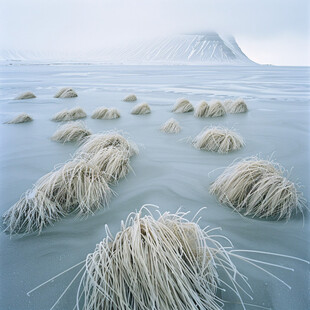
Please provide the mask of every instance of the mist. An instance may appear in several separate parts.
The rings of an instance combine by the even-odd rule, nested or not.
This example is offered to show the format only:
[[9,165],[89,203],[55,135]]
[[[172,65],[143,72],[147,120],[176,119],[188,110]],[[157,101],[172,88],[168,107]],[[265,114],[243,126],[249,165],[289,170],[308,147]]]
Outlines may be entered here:
[[180,33],[188,33],[208,31],[212,30],[221,33],[234,35],[241,48],[249,58],[259,63],[269,63],[277,65],[310,65],[309,27],[309,4],[307,0],[294,1],[290,0],[259,1],[239,0],[232,1],[224,0],[186,0],[182,1],[172,0],[168,1],[154,0],[145,1],[141,0],[62,0],[41,1],[37,0],[13,0],[9,1],[1,0],[0,26],[1,30],[0,37],[1,49],[45,51],[60,51],[64,52],[85,51],[107,47],[123,45],[138,39],[146,39],[150,40],[154,37]]

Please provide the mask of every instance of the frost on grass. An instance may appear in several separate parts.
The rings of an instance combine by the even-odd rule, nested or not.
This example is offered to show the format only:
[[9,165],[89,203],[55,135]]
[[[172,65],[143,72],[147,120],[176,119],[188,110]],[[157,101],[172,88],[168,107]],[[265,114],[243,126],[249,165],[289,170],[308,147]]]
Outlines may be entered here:
[[29,99],[36,98],[36,96],[31,92],[26,92],[24,93],[23,93],[16,97],[15,100],[20,100]]
[[65,87],[67,88],[63,88],[54,95],[54,98],[73,98],[78,96],[76,92],[71,88],[69,87]]
[[18,124],[22,123],[29,122],[33,121],[32,117],[29,115],[25,113],[22,113],[20,114],[11,120],[5,123],[10,124]]
[[[75,158],[59,168],[45,175],[35,183],[33,190],[28,192],[12,207],[4,214],[3,219],[6,229],[10,234],[19,233],[30,233],[34,231],[40,233],[43,228],[63,216],[73,212],[80,216],[91,214],[99,208],[107,206],[113,192],[107,183],[115,183],[126,175],[131,169],[129,161],[131,156],[138,152],[137,146],[117,132],[113,131],[102,134],[97,134],[93,136],[86,137],[84,142],[75,154]],[[71,124],[66,124],[66,128],[71,128]]]
[[79,159],[77,160],[70,161],[57,170],[51,172],[40,179],[36,184],[36,188],[45,194],[50,199],[60,204],[65,214],[72,212],[78,213],[79,216],[91,214],[99,208],[107,205],[110,199],[112,193],[103,175],[98,167],[86,161],[86,160]]
[[61,111],[55,115],[54,116],[52,119],[54,121],[58,122],[67,121],[71,121],[79,119],[85,118],[87,115],[82,108],[78,107],[67,110],[65,110]]
[[89,155],[98,153],[103,149],[112,146],[129,153],[128,154],[129,158],[130,157],[138,153],[138,149],[136,145],[132,142],[128,140],[122,135],[117,131],[111,131],[104,133],[94,134],[86,138],[83,144],[79,148],[76,153],[76,157],[83,153],[83,154],[88,153]]
[[[107,205],[113,192],[107,183],[115,183],[120,179],[126,176],[131,169],[130,164],[130,157],[138,152],[137,148],[125,138],[117,132],[110,132],[105,134],[97,134],[93,140],[90,136],[77,152],[74,159],[61,167],[47,174],[37,181],[34,187],[33,191],[25,194],[4,216],[4,223],[8,232],[12,234],[21,232],[28,233],[35,231],[41,232],[42,228],[56,220],[61,216],[74,212],[79,216],[91,214],[98,209]],[[71,129],[72,123],[62,126]],[[74,123],[75,126],[79,124]]]
[[209,106],[207,102],[205,101],[201,101],[195,108],[194,116],[197,117],[202,117],[200,118],[206,117],[208,116]]
[[236,211],[249,216],[261,218],[281,219],[284,218],[289,219],[293,212],[302,211],[305,201],[302,195],[298,190],[295,184],[285,176],[286,172],[280,165],[273,162],[261,159],[257,157],[250,157],[242,160],[227,167],[223,173],[212,184],[210,188],[210,193],[216,195],[220,202],[231,207]]
[[37,181],[33,189],[24,194],[21,199],[6,212],[3,216],[3,221],[6,231],[11,234],[20,233],[26,234],[37,231],[39,234],[43,228],[64,216],[72,212],[77,213],[78,217],[91,214],[98,209],[107,205],[112,194],[112,192],[107,183],[104,176],[98,167],[84,160],[72,160],[61,167],[47,174]]
[[179,99],[178,99],[172,110],[172,112],[177,113],[185,113],[193,111],[194,109],[193,105],[186,99],[185,98],[181,98]]
[[50,199],[46,197],[45,193],[39,191],[35,188],[26,192],[17,203],[14,204],[3,216],[3,222],[5,229],[5,231],[11,234],[25,234],[33,232],[37,232],[40,233],[44,227],[50,225],[54,222],[60,219],[63,214],[61,206],[57,202]]
[[31,290],[28,295],[68,271],[83,264],[83,266],[51,308],[54,308],[80,274],[82,274],[76,296],[76,303],[75,308],[83,310],[94,309],[92,310],[111,309],[125,310],[160,309],[197,309],[220,310],[229,302],[224,295],[226,291],[231,291],[239,300],[240,306],[245,310],[247,305],[242,298],[254,298],[249,294],[253,291],[248,281],[248,277],[239,271],[234,263],[235,260],[248,264],[282,283],[290,289],[289,285],[269,271],[263,268],[267,265],[292,271],[292,268],[243,256],[238,253],[250,253],[258,255],[268,255],[292,259],[309,265],[308,261],[296,257],[268,252],[251,250],[236,250],[230,240],[219,233],[220,228],[200,227],[196,220],[186,220],[187,213],[178,211],[174,214],[167,212],[154,217],[148,208],[157,206],[145,205],[138,212],[129,214],[125,222],[121,221],[121,229],[114,237],[106,225],[106,237],[96,247],[93,253],[88,254],[85,261],[79,263]]
[[247,106],[244,100],[240,98],[234,101],[226,101],[225,105],[227,112],[232,114],[243,113],[247,112],[248,110]]
[[69,122],[59,127],[52,137],[52,140],[59,142],[65,143],[68,142],[73,142],[80,141],[87,136],[91,135],[91,132],[88,130],[83,122]]
[[179,124],[175,119],[172,118],[168,120],[161,126],[160,130],[166,133],[170,133],[174,134],[175,133],[179,133],[181,129],[181,128]]
[[125,223],[121,223],[121,230],[113,237],[107,228],[107,236],[96,247],[95,251],[87,256],[85,263],[85,270],[80,281],[77,297],[82,297],[83,301],[80,309],[117,309],[121,310],[148,309],[202,309],[217,310],[222,308],[223,303],[217,295],[220,285],[225,287],[225,282],[220,279],[218,271],[224,268],[229,285],[239,296],[239,280],[246,282],[246,278],[238,272],[230,257],[229,251],[218,241],[212,230],[207,228],[203,229],[195,222],[191,222],[185,219],[185,214],[180,212],[173,214],[166,212],[156,220],[150,212],[147,216],[142,216],[143,207],[138,213],[129,215]]
[[137,105],[132,109],[131,114],[138,115],[150,114],[151,112],[151,110],[148,104],[146,103],[142,103]]
[[86,160],[100,169],[108,183],[117,183],[121,179],[125,177],[132,169],[130,165],[130,158],[129,153],[126,149],[120,148],[114,146],[110,146],[101,149],[97,152],[93,154],[85,153],[80,153],[77,158],[82,158]]
[[241,136],[235,132],[230,130],[226,128],[217,127],[213,127],[204,130],[200,133],[194,138],[192,143],[195,148],[210,151],[221,153],[227,153],[232,151],[237,150],[244,146],[244,142]]
[[106,132],[107,133],[96,134],[86,138],[84,142],[76,152],[75,157],[78,161],[79,158],[86,160],[100,169],[108,183],[117,183],[120,179],[125,177],[132,169],[130,165],[130,157],[138,153],[138,148],[135,144],[116,131]]
[[112,108],[100,107],[93,112],[92,117],[94,119],[115,119],[120,117],[120,113],[119,112],[116,108]]
[[207,116],[210,117],[218,117],[226,115],[226,111],[224,105],[219,101],[214,101],[210,103],[208,112]]
[[137,99],[136,95],[132,94],[128,95],[123,99],[123,101],[128,102],[132,102],[137,100]]
[[101,107],[97,109],[93,112],[93,113],[91,117],[94,119],[104,119],[109,109],[105,107]]

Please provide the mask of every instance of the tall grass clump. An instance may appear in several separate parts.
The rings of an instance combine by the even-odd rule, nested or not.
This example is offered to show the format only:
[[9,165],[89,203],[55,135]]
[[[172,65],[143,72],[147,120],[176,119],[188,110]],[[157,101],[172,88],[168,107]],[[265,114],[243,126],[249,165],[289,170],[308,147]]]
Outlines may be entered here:
[[83,109],[79,107],[78,107],[67,110],[66,109],[57,113],[52,119],[54,121],[58,122],[69,121],[73,121],[79,119],[86,118],[87,116],[87,115]]
[[282,257],[296,260],[308,264],[306,260],[286,255],[267,252],[250,250],[235,250],[231,241],[219,232],[220,228],[200,227],[196,219],[186,220],[187,213],[178,211],[173,214],[166,212],[155,217],[147,208],[153,205],[145,205],[137,213],[131,213],[121,225],[120,230],[114,237],[106,225],[106,237],[96,247],[93,253],[88,254],[85,260],[31,290],[28,295],[68,271],[83,264],[83,266],[52,307],[53,309],[81,273],[76,296],[76,309],[89,310],[116,309],[120,310],[165,309],[178,309],[182,310],[197,309],[220,310],[228,302],[225,298],[226,291],[230,291],[238,297],[241,308],[246,310],[246,304],[242,298],[254,299],[250,294],[252,290],[247,276],[241,273],[237,268],[234,261],[246,263],[271,276],[289,288],[288,284],[264,268],[267,265],[292,271],[292,268],[247,257],[239,253],[252,253]]
[[93,112],[92,117],[94,119],[115,119],[120,117],[120,113],[119,112],[116,108],[112,108],[100,107]]
[[175,134],[180,132],[181,128],[179,124],[175,119],[172,118],[168,120],[161,126],[160,130],[162,131],[162,132]]
[[19,201],[12,206],[3,216],[3,224],[7,233],[12,234],[26,234],[34,232],[38,232],[40,234],[43,228],[50,225],[54,222],[59,220],[63,215],[63,211],[61,205],[56,201],[50,199],[46,197],[45,193],[39,190],[34,187],[33,189],[28,191],[21,197]]
[[83,153],[84,154],[86,153],[94,155],[94,154],[99,152],[103,149],[109,147],[115,147],[128,153],[130,157],[138,153],[138,149],[136,145],[132,142],[128,140],[122,135],[117,131],[111,131],[109,132],[94,134],[86,138],[82,145],[79,148],[76,153],[76,157]]
[[85,160],[80,159],[76,160],[70,161],[61,167],[61,168],[51,172],[39,180],[36,185],[39,190],[45,193],[47,197],[49,197],[60,204],[65,213],[76,212],[80,215],[86,215],[91,214],[99,208],[107,205],[111,197],[112,192],[99,168],[95,165]]
[[146,103],[142,103],[137,105],[132,109],[131,114],[136,115],[141,115],[150,114],[151,112],[150,106]]
[[301,211],[305,205],[305,200],[302,195],[298,190],[297,186],[285,176],[286,172],[280,165],[271,161],[263,160],[257,157],[250,157],[242,160],[227,167],[224,171],[212,184],[210,188],[210,193],[216,195],[220,202],[231,207],[236,211],[249,216],[261,218],[280,219],[284,218],[289,219],[294,212]]
[[[118,132],[112,131],[102,134],[97,134],[93,136],[84,137],[82,144],[71,161],[57,168],[40,178],[35,184],[32,190],[27,191],[16,204],[11,207],[3,216],[3,221],[6,231],[11,234],[20,233],[30,233],[34,231],[40,233],[43,228],[57,220],[61,217],[74,212],[78,216],[86,216],[93,213],[99,208],[106,207],[113,193],[108,183],[116,183],[128,173],[132,169],[130,165],[130,157],[138,152],[137,147]],[[58,134],[62,141],[66,141],[73,132],[71,131],[73,125],[78,127],[80,123],[70,123],[62,126],[62,129],[66,128],[71,130],[60,130],[62,132]],[[63,133],[69,131],[68,135]]]
[[218,117],[226,115],[226,111],[224,105],[219,101],[214,101],[210,103],[209,108],[207,115],[209,117]]
[[116,131],[112,131],[110,132],[96,134],[86,138],[81,146],[76,152],[75,157],[77,160],[80,158],[90,162],[92,164],[97,166],[103,174],[108,183],[116,183],[127,175],[132,169],[130,165],[130,157],[138,153],[138,148],[135,144]]
[[123,100],[123,101],[128,102],[132,102],[137,100],[137,98],[135,94],[130,94],[126,96]]
[[193,105],[186,99],[185,98],[181,98],[179,99],[178,99],[172,110],[172,112],[177,113],[185,113],[193,111],[194,109]]
[[192,142],[194,147],[198,149],[215,152],[222,153],[226,153],[237,150],[244,146],[244,142],[242,137],[237,133],[226,128],[218,127],[210,127],[212,128],[205,129],[201,132],[194,138]]
[[97,166],[81,159],[70,161],[61,167],[45,175],[36,182],[32,190],[26,192],[17,203],[12,206],[3,216],[3,221],[6,231],[11,234],[20,233],[28,234],[35,231],[41,233],[42,228],[60,219],[60,217],[73,212],[80,216],[86,216],[91,214],[99,208],[107,205],[112,194],[112,192],[103,174]]
[[29,99],[36,98],[36,96],[31,92],[26,92],[24,93],[23,93],[16,97],[15,100],[20,100]]
[[32,117],[29,115],[25,113],[22,113],[18,115],[11,120],[5,123],[8,124],[17,124],[29,122],[33,121]]
[[206,117],[208,116],[209,106],[207,102],[206,101],[202,101],[196,106],[194,114],[195,117],[199,117],[201,118]]
[[63,88],[57,92],[54,96],[54,98],[73,98],[78,96],[76,92],[72,88],[68,87],[64,88]]
[[90,130],[88,130],[83,122],[69,122],[59,127],[52,137],[52,140],[59,142],[65,143],[68,142],[73,142],[80,141],[91,134]]
[[130,165],[130,156],[128,151],[124,149],[113,146],[111,146],[104,148],[100,149],[97,153],[80,153],[77,158],[82,158],[86,160],[90,163],[97,166],[103,174],[105,178],[108,183],[117,183],[121,179],[125,177],[132,169]]
[[226,103],[226,109],[228,113],[235,114],[240,113],[244,113],[248,111],[248,108],[244,100],[240,98],[234,101],[231,101]]
[[112,192],[99,168],[95,165],[85,160],[79,158],[79,159],[70,161],[58,169],[51,172],[43,177],[35,184],[36,188],[45,194],[50,199],[57,202],[61,205],[63,212],[67,214],[73,212],[77,213],[78,216],[91,214],[99,208],[107,205],[111,197]]

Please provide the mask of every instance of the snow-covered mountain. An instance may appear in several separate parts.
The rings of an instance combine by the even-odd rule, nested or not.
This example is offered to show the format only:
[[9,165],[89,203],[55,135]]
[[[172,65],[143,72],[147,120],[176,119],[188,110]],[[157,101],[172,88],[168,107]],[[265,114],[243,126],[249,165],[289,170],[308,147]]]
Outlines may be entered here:
[[44,52],[0,51],[0,59],[7,60],[42,61],[79,61],[112,63],[145,64],[215,64],[250,65],[255,64],[242,51],[235,40],[232,36],[227,37],[221,36],[214,32],[206,32],[208,33],[175,35],[167,37],[154,39],[149,41],[145,40],[138,42],[134,42],[126,46],[115,48],[107,48],[90,51],[86,53],[50,53]]

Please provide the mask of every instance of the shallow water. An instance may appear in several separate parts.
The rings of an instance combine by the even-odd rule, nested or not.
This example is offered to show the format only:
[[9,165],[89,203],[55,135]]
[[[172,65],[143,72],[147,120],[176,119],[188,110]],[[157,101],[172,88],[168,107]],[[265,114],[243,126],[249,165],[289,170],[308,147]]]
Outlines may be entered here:
[[[19,198],[37,179],[51,170],[57,164],[67,161],[77,148],[77,144],[60,144],[49,139],[60,124],[50,121],[51,117],[60,110],[81,106],[89,116],[84,120],[93,133],[114,129],[124,130],[140,147],[140,154],[132,159],[133,173],[112,188],[118,193],[112,200],[108,209],[98,211],[95,216],[84,219],[68,217],[43,230],[41,236],[11,237],[2,233],[0,237],[1,245],[0,309],[13,310],[42,310],[50,308],[78,270],[71,271],[27,297],[26,293],[37,285],[84,259],[105,236],[105,223],[115,234],[119,229],[121,220],[144,204],[150,203],[158,205],[161,211],[175,211],[180,207],[185,211],[191,211],[192,217],[201,207],[207,207],[201,214],[200,226],[222,227],[222,233],[232,241],[236,248],[274,252],[309,259],[309,214],[294,216],[289,222],[281,221],[277,222],[244,218],[221,205],[208,192],[209,184],[221,173],[221,169],[236,159],[259,154],[265,159],[271,156],[289,170],[291,179],[302,184],[305,197],[310,200],[309,157],[309,68],[270,67],[266,66],[245,67],[151,66],[51,65],[1,65],[0,114],[1,139],[0,172],[1,215],[13,205]],[[252,287],[254,300],[245,297],[243,302],[275,309],[289,309],[300,310],[309,308],[309,265],[282,257],[269,257],[259,254],[250,257],[294,268],[294,272],[264,266],[291,286],[291,290],[270,276],[242,262],[237,263],[241,272],[246,274]],[[192,114],[172,114],[170,110],[178,97],[186,97],[195,105],[201,100],[224,99],[243,97],[248,103],[249,113],[210,119],[197,119]],[[188,137],[195,137],[204,127],[212,125],[226,126],[239,132],[246,141],[246,146],[239,151],[224,155],[196,150],[188,141]],[[114,120],[92,120],[89,115],[99,106],[117,107],[122,118]],[[158,131],[161,124],[171,117],[177,118],[183,128],[179,135],[168,135]],[[74,309],[76,282],[55,309]],[[26,112],[34,118],[33,123],[10,125],[2,124],[20,112]],[[58,99],[52,98],[58,89],[67,86],[73,87],[80,96],[72,99]],[[143,116],[130,115],[134,104],[148,102],[153,113]],[[243,309],[232,292],[223,293],[223,299],[230,301],[225,305],[225,309]],[[36,99],[16,101],[12,99],[24,91],[31,91],[38,95]],[[135,93],[139,100],[135,103],[122,102],[122,98],[129,93]],[[248,309],[257,309],[249,304]]]

